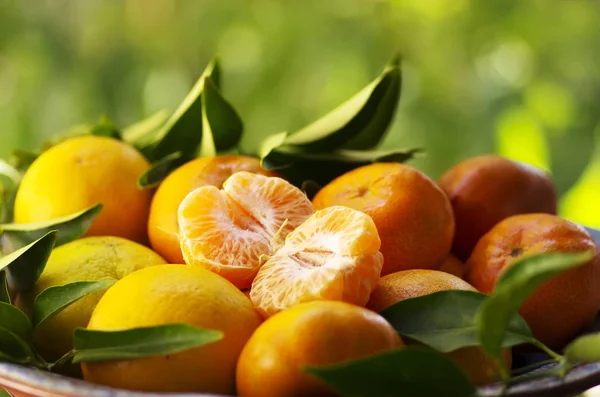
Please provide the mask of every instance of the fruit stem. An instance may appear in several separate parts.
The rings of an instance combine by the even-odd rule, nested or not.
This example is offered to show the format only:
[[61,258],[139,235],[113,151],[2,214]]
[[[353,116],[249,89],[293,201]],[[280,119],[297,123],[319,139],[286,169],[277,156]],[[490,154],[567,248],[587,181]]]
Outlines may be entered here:
[[557,361],[563,360],[563,356],[555,352],[548,347],[537,339],[532,339],[532,344],[540,349]]

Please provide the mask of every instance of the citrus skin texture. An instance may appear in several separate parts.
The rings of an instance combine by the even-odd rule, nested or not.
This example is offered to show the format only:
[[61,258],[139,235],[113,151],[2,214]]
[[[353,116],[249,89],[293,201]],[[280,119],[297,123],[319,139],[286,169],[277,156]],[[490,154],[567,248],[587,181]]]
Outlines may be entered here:
[[366,213],[371,216],[377,227],[381,240],[381,250],[384,260],[381,276],[401,270],[420,268],[437,269],[449,253],[454,233],[454,218],[449,200],[437,185],[427,176],[413,167],[398,163],[377,163],[357,168],[335,179],[318,192],[313,199],[315,210],[337,205],[347,206]]
[[[597,248],[592,238],[584,228],[558,216],[547,214],[525,214],[510,217],[497,224],[479,241],[467,263],[466,280],[481,292],[488,294],[493,292],[495,284],[503,271],[519,260],[532,255],[553,252],[582,252],[591,250],[597,253]],[[535,337],[549,347],[557,349],[561,348],[594,319],[600,307],[600,258],[598,254],[589,263],[566,271],[548,280],[525,301],[519,312],[529,325]]]
[[238,396],[243,397],[283,397],[336,396],[329,388],[314,376],[302,371],[302,367],[309,365],[327,365],[364,357],[403,346],[401,339],[390,324],[378,314],[361,307],[338,301],[314,301],[296,305],[269,318],[254,333],[243,350],[237,366],[237,378]]
[[171,173],[159,186],[152,200],[148,225],[148,233],[153,249],[167,259],[171,263],[185,264],[180,247],[180,241],[178,235],[179,230],[177,216],[178,207],[189,192],[201,186],[214,186],[221,189],[225,180],[238,171],[245,171],[270,176],[276,175],[265,170],[260,166],[260,160],[252,157],[233,155],[221,156],[198,158],[184,164]]
[[[415,269],[393,273],[381,278],[367,305],[369,309],[379,312],[400,301],[430,294],[436,292],[450,290],[456,290],[477,291],[474,287],[456,276],[441,271],[420,269]],[[458,349],[447,354],[465,373],[475,385],[485,385],[501,380],[500,373],[496,364],[480,347],[467,347]],[[505,349],[501,355],[508,371],[512,362],[512,356],[511,349]]]
[[179,323],[224,332],[224,338],[217,342],[166,356],[82,364],[82,370],[85,380],[117,388],[155,392],[197,392],[235,394],[235,369],[240,352],[262,320],[247,297],[227,280],[205,269],[184,265],[161,265],[140,270],[122,279],[108,290],[95,309],[88,328],[95,330],[119,330],[139,327]]
[[[31,291],[19,294],[17,305],[23,309],[26,313],[30,313],[35,297],[46,288],[79,281],[112,280],[118,280],[137,270],[150,266],[165,264],[164,259],[148,248],[132,241],[116,237],[89,237],[70,242],[53,250],[42,274]],[[86,327],[96,305],[106,290],[100,290],[86,296],[73,303],[41,326],[35,336],[36,347],[47,360],[56,360],[73,348],[73,333],[76,327]]]
[[444,261],[441,266],[439,270],[444,272],[449,273],[462,279],[466,270],[465,264],[460,261],[455,255],[449,254]]
[[150,166],[147,160],[131,146],[112,138],[89,135],[69,139],[54,146],[39,156],[26,172],[18,190],[15,202],[14,213],[15,223],[29,223],[54,219],[76,213],[99,203],[104,207],[85,236],[101,236],[106,235],[122,237],[141,243],[147,243],[146,230],[152,191],[137,188],[137,180]]
[[500,221],[512,215],[530,213],[544,213],[557,214],[557,197],[553,183],[548,175],[534,167],[495,155],[483,155],[467,159],[452,168],[442,175],[438,182],[451,201],[454,212],[456,227],[452,250],[461,260],[466,261],[480,238]]

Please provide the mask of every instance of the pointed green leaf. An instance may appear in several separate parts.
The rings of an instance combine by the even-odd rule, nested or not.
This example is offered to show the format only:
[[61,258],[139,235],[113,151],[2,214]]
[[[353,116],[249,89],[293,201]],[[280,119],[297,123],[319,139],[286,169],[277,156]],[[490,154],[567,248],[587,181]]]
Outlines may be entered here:
[[475,389],[466,376],[451,360],[442,354],[428,349],[422,349],[411,347],[405,347],[362,359],[329,366],[309,367],[305,370],[316,376],[342,397],[370,397],[375,396],[398,397],[437,397],[442,396],[465,397],[474,397]]
[[24,364],[31,362],[35,360],[35,355],[32,350],[30,345],[20,337],[0,324],[0,353],[4,353],[0,356],[0,360],[5,359],[8,361]]
[[172,153],[181,152],[184,160],[191,159],[195,154],[200,144],[202,135],[202,102],[201,98],[204,87],[204,81],[205,77],[212,77],[213,72],[218,71],[218,64],[217,60],[213,60],[204,71],[193,87],[176,110],[167,121],[160,129],[156,135],[154,144],[141,150],[151,161],[158,160]]
[[71,304],[83,297],[95,291],[106,289],[115,283],[115,280],[100,280],[96,281],[85,281],[75,282],[60,286],[56,286],[50,287],[44,290],[36,297],[34,301],[31,321],[35,329],[39,328],[46,320],[59,313]]
[[[450,290],[437,292],[419,297],[409,299],[398,302],[382,311],[381,315],[395,328],[400,335],[422,343],[442,352],[450,352],[468,346],[478,346],[480,342],[478,336],[475,317],[480,306],[485,300],[487,296],[478,292],[458,290]],[[502,348],[531,342],[533,336],[529,327],[523,318],[516,313],[510,318],[504,338],[502,342]]]
[[398,104],[401,74],[398,66],[388,65],[380,76],[347,101],[323,117],[298,131],[291,134],[286,140],[286,145],[299,146],[309,151],[326,152],[344,147],[352,149],[370,149],[378,145],[388,128],[392,120]]
[[481,346],[493,357],[499,358],[509,321],[519,309],[525,300],[549,279],[567,270],[585,264],[593,258],[593,252],[573,253],[556,252],[530,256],[516,262],[507,269],[496,283],[493,294],[486,299],[479,308],[476,319]]
[[182,164],[182,152],[176,152],[165,157],[152,165],[152,167],[141,176],[138,181],[138,187],[143,189],[146,188],[153,188],[159,185],[168,175]]
[[266,158],[271,152],[283,145],[286,139],[289,135],[289,133],[284,131],[284,132],[277,133],[269,136],[262,141],[258,150],[258,156],[262,159]]
[[13,251],[24,246],[41,237],[50,231],[57,230],[58,234],[55,246],[59,246],[79,238],[84,235],[91,226],[95,218],[102,211],[102,204],[98,204],[87,209],[71,215],[49,221],[31,223],[27,224],[4,224],[0,225],[0,243],[2,250],[5,254]]
[[97,125],[93,126],[90,131],[91,135],[109,137],[117,139],[121,139],[121,133],[115,126],[111,119],[107,116],[103,115],[100,119]]
[[165,109],[161,109],[161,110],[140,121],[137,122],[125,128],[122,133],[122,137],[124,141],[139,149],[142,149],[152,142],[153,137],[161,126],[165,124],[169,116],[169,112]]
[[301,186],[304,181],[311,180],[323,186],[342,174],[362,166],[378,162],[404,162],[414,157],[421,149],[378,151],[335,150],[329,153],[310,153],[286,146],[282,146],[271,150],[261,161],[263,167],[268,170],[275,170],[296,186]]
[[242,135],[243,129],[243,124],[238,114],[233,107],[222,95],[219,91],[214,81],[210,77],[206,77],[203,96],[204,106],[205,113],[212,132],[215,147],[218,152],[229,150],[236,147]]
[[[209,121],[206,106],[207,99],[206,98],[206,90],[202,96],[201,100],[202,104],[202,136],[199,153],[199,157],[211,157],[216,156],[217,150],[215,144],[214,137],[211,125]],[[209,80],[205,79],[205,83]]]
[[159,326],[138,328],[120,331],[102,331],[83,329],[79,328],[75,330],[74,344],[75,348],[74,363],[130,359],[173,354],[215,342],[223,338],[223,332],[203,329],[183,324],[169,324]]
[[50,231],[45,235],[32,243],[16,250],[5,256],[0,258],[0,270],[7,269],[11,277],[12,284],[17,291],[27,291],[33,286],[41,274],[55,244],[57,233],[56,231]]
[[600,333],[590,334],[581,336],[572,341],[564,350],[564,355],[567,361],[571,365],[576,365],[584,363],[600,362]]
[[6,271],[4,270],[0,272],[0,302],[11,304],[11,298],[8,284],[7,279]]
[[31,323],[27,315],[16,307],[8,303],[0,302],[0,325],[24,340],[28,342],[33,340],[33,331]]

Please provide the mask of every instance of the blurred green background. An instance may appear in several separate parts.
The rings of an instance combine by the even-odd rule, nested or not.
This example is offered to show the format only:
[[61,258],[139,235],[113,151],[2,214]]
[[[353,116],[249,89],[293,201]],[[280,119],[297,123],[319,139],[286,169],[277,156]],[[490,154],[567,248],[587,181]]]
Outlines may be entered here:
[[560,214],[584,224],[600,228],[600,2],[584,0],[514,0],[492,1],[460,0],[307,0],[299,1],[265,0],[241,1],[109,0],[0,0],[0,157],[7,157],[13,148],[33,149],[49,136],[77,124],[94,122],[104,113],[122,127],[165,107],[173,111],[214,54],[220,55],[223,69],[222,90],[245,121],[246,142],[276,132],[299,128],[335,107],[377,76],[388,59],[398,50],[403,54],[404,85],[397,115],[384,145],[388,147],[426,147],[426,156],[411,163],[435,178],[462,158],[492,151],[541,167],[552,173],[561,197]]

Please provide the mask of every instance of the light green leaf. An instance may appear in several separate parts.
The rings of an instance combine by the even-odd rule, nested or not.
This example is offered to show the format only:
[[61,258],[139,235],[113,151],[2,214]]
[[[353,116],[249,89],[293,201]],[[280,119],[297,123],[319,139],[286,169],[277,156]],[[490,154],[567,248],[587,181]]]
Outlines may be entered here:
[[90,133],[92,135],[99,136],[108,137],[121,140],[121,133],[115,126],[111,119],[107,116],[103,115],[97,124],[91,128]]
[[22,173],[27,170],[32,163],[36,160],[40,153],[35,152],[31,152],[23,150],[13,150],[10,156],[9,163],[16,169]]
[[337,177],[356,168],[366,165],[379,162],[406,162],[415,156],[421,149],[378,151],[337,150],[326,153],[310,153],[287,146],[280,146],[270,151],[262,158],[261,163],[266,170],[274,170],[281,174],[289,181],[297,186],[301,186],[306,180],[312,180],[323,187]]
[[[398,302],[379,313],[397,330],[400,335],[422,343],[442,352],[450,352],[467,346],[478,346],[480,342],[476,322],[476,315],[479,308],[486,299],[486,295],[472,291],[451,290],[442,291]],[[508,347],[531,342],[534,338],[526,321],[515,312],[510,319],[502,343],[502,347]]]
[[11,304],[11,298],[5,269],[4,271],[0,271],[0,302]]
[[169,117],[169,111],[165,109],[161,109],[161,110],[144,119],[124,128],[122,135],[124,141],[139,149],[142,149],[152,142],[153,138],[161,126],[164,125]]
[[204,79],[207,77],[212,77],[214,72],[219,70],[218,61],[215,59],[209,64],[186,97],[176,110],[166,122],[159,130],[153,143],[148,147],[142,149],[142,151],[151,161],[155,161],[176,152],[181,152],[183,160],[188,160],[193,158],[201,141],[202,135],[202,102],[201,98],[204,87]]
[[29,290],[35,283],[43,271],[49,257],[56,241],[57,231],[50,231],[39,239],[30,244],[16,250],[5,256],[0,258],[0,271],[7,269],[11,277],[12,283],[15,289],[20,292]]
[[206,118],[211,130],[215,148],[217,152],[225,151],[236,147],[242,135],[243,129],[243,124],[238,114],[233,107],[222,95],[219,91],[213,79],[206,76],[203,97],[204,114],[206,114]]
[[316,376],[342,397],[370,397],[374,396],[397,397],[438,397],[442,396],[465,397],[473,397],[475,393],[475,388],[461,370],[446,356],[433,350],[410,347],[405,347],[362,359],[328,366],[306,367],[306,371]]
[[21,174],[16,168],[4,161],[0,159],[0,182],[4,181],[5,182],[9,181],[11,185],[18,185],[21,179]]
[[600,362],[600,333],[594,333],[581,336],[572,341],[564,350],[564,356],[567,361],[567,363],[573,366],[583,363]]
[[95,291],[106,289],[115,283],[115,280],[99,280],[97,281],[85,281],[75,282],[60,286],[56,286],[50,287],[44,290],[35,298],[32,313],[32,322],[34,329],[38,329],[43,323],[55,315],[59,313],[71,304],[83,297]]
[[400,67],[396,64],[391,62],[384,70],[380,76],[347,101],[326,115],[298,131],[289,135],[285,142],[285,145],[298,146],[312,152],[327,152],[344,147],[352,149],[371,149],[379,144],[392,120],[398,104],[401,76]]
[[[211,157],[216,156],[217,152],[214,140],[214,135],[208,117],[206,106],[207,106],[206,91],[205,91],[201,98],[202,106],[202,136],[199,153],[199,157]],[[205,79],[205,84],[209,80]]]
[[21,338],[25,341],[29,342],[33,340],[33,331],[31,323],[27,315],[13,305],[4,302],[0,302],[0,325]]
[[502,275],[495,285],[493,294],[486,299],[479,308],[476,318],[479,337],[482,346],[492,357],[499,358],[509,321],[527,299],[532,294],[549,279],[564,272],[569,269],[585,264],[593,257],[593,252],[573,253],[555,252],[536,255],[527,257],[511,265]]
[[2,250],[5,254],[11,252],[28,244],[45,235],[50,231],[55,230],[58,232],[56,246],[59,246],[79,238],[84,235],[91,226],[95,218],[102,210],[102,203],[71,215],[49,221],[31,223],[27,224],[4,224],[0,225],[0,243]]
[[183,324],[169,324],[159,326],[138,328],[121,331],[106,331],[90,330],[79,328],[75,330],[74,347],[74,363],[132,359],[144,357],[159,356],[176,353],[195,348],[221,340],[224,336],[221,331],[207,330]]
[[149,188],[153,188],[159,185],[168,175],[182,164],[181,160],[182,156],[181,152],[177,152],[169,155],[153,164],[151,168],[142,175],[138,181],[138,187],[142,189]]

